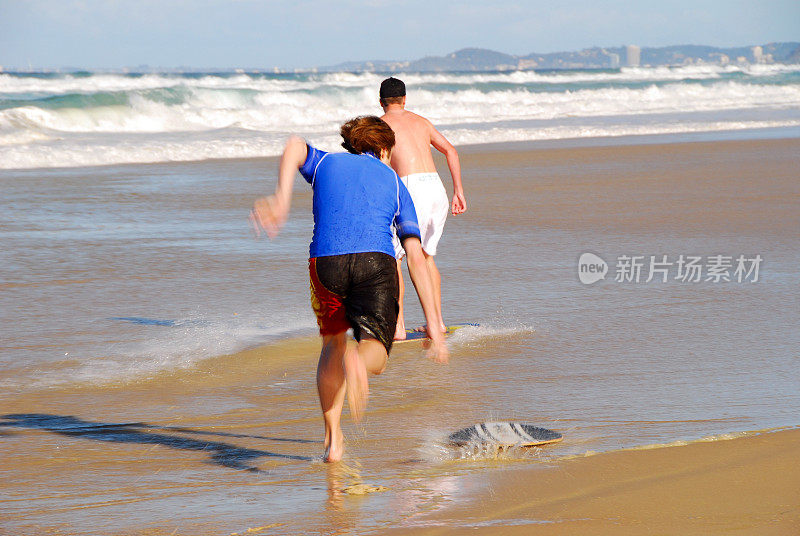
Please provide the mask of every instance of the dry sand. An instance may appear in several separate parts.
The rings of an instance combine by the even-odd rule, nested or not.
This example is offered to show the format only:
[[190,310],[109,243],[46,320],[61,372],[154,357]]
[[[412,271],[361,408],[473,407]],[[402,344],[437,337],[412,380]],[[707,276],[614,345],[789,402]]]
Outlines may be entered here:
[[392,531],[396,534],[435,535],[467,532],[491,535],[576,535],[581,534],[610,535],[717,535],[740,534],[789,536],[800,534],[800,429],[723,440],[643,450],[619,451],[563,461],[551,467],[522,470],[513,469],[487,475],[489,491],[471,499],[468,504],[445,510],[419,523],[430,523],[428,528]]

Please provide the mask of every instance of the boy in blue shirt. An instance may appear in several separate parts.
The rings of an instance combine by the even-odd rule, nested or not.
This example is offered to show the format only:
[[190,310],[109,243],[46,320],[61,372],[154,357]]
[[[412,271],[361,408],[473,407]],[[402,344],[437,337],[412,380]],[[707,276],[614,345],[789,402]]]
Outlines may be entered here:
[[[325,426],[325,461],[338,461],[343,457],[344,445],[340,422],[345,394],[354,420],[360,420],[368,395],[368,373],[379,374],[385,369],[397,322],[399,284],[392,240],[395,228],[408,257],[409,270],[429,326],[442,325],[435,304],[432,284],[422,250],[415,209],[407,189],[388,165],[395,140],[393,130],[378,117],[370,116],[356,118],[344,124],[340,130],[347,153],[327,153],[306,144],[301,138],[293,137],[288,141],[280,162],[278,183],[274,195],[256,200],[252,215],[254,222],[272,238],[277,235],[289,212],[295,172],[299,171],[313,189],[314,230],[310,250],[309,268],[312,304],[323,340],[317,371],[317,384]],[[431,345],[427,354],[438,362],[447,362],[449,354],[441,331],[429,330]],[[348,345],[346,331],[352,327],[357,345]]]

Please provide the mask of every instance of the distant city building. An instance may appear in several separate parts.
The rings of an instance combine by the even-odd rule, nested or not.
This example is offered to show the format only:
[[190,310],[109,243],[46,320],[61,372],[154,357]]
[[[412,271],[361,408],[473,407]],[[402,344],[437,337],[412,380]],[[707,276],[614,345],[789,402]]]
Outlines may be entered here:
[[640,65],[641,57],[641,47],[634,45],[628,45],[626,48],[626,62],[627,66],[632,67],[636,67]]
[[752,47],[752,52],[755,64],[756,63],[762,63],[764,60],[763,54],[763,50],[761,46],[756,46]]
[[532,59],[519,59],[517,66],[517,69],[522,70],[531,69],[535,68],[538,64],[536,60]]
[[407,61],[403,62],[394,62],[386,64],[385,70],[390,72],[399,71],[408,67],[410,62]]
[[620,66],[620,57],[618,54],[614,53],[610,53],[608,54],[609,60],[609,67],[612,68],[619,68]]

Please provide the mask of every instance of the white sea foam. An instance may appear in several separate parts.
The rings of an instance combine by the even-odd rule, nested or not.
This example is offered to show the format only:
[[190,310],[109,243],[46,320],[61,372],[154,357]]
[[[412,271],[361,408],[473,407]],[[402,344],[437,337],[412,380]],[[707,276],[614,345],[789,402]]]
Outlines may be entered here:
[[529,129],[501,128],[492,128],[482,132],[465,129],[456,129],[447,131],[450,138],[461,144],[479,144],[488,142],[534,141],[585,138],[633,136],[732,131],[775,128],[800,127],[800,120],[787,120],[785,121],[722,121],[700,122],[680,122],[661,124],[604,126],[592,125],[564,126]]
[[175,141],[163,140],[156,137],[149,140],[128,141],[124,140],[113,142],[98,140],[83,141],[79,139],[67,142],[61,139],[58,143],[36,144],[22,144],[0,147],[0,168],[19,169],[92,166],[116,164],[189,161],[225,158],[247,158],[276,155],[281,151],[285,137],[271,139],[264,137],[254,137],[246,139],[192,140]]
[[442,84],[508,83],[517,84],[529,84],[533,83],[552,84],[617,82],[630,82],[696,80],[711,80],[718,79],[726,75],[737,74],[748,76],[767,76],[799,72],[800,65],[772,64],[774,65],[731,65],[727,66],[707,65],[697,65],[677,67],[624,67],[618,71],[552,71],[548,72],[528,71],[518,71],[468,74],[458,73],[414,74],[401,75],[406,84],[416,85],[437,83]]
[[[0,169],[21,169],[92,166],[122,164],[194,161],[214,159],[254,158],[280,155],[286,139],[286,134],[241,136],[234,133],[219,139],[201,139],[165,140],[157,136],[147,139],[130,139],[108,140],[96,136],[91,139],[76,138],[72,140],[54,139],[45,134],[25,133],[29,140],[13,137],[0,146]],[[672,134],[734,131],[757,129],[800,127],[800,118],[781,121],[740,121],[672,122],[661,124],[598,125],[594,124],[522,128],[494,127],[483,130],[463,128],[441,129],[445,136],[457,145],[507,142]],[[338,135],[313,135],[306,137],[322,149],[331,151],[340,150]]]
[[[335,149],[339,123],[348,117],[379,112],[375,92],[383,74],[329,73],[278,77],[239,74],[191,76],[150,74],[136,77],[109,74],[44,78],[0,74],[0,168],[28,168],[271,156],[278,154],[288,133],[296,133]],[[610,71],[408,74],[409,108],[429,118],[456,144],[724,130],[794,126],[800,113],[800,66],[759,65],[746,67],[709,65],[674,68],[634,68]],[[730,117],[708,117],[737,111],[747,112],[747,117],[734,122]],[[703,114],[702,118],[687,118],[687,114]],[[786,117],[773,116],[784,109]]]
[[[375,89],[386,75],[373,73],[326,73],[288,77],[275,77],[243,74],[233,75],[208,75],[193,77],[177,75],[148,74],[137,76],[110,74],[96,74],[89,76],[66,75],[53,78],[22,77],[0,73],[0,94],[55,94],[109,92],[182,87],[191,87],[215,89],[248,89],[264,91],[314,90],[325,87],[368,88],[374,101]],[[800,72],[800,65],[773,64],[769,65],[718,66],[714,65],[697,65],[678,67],[624,67],[618,71],[555,71],[551,72],[517,71],[490,73],[398,73],[408,85],[443,84],[466,85],[493,83],[523,84],[542,83],[626,82],[717,79],[725,75],[740,74],[749,77],[760,77]]]
[[[29,374],[23,369],[13,376],[0,381],[0,389],[36,388],[75,384],[104,385],[137,380],[166,371],[189,368],[208,358],[232,353],[256,344],[260,344],[303,333],[313,333],[316,325],[306,314],[287,315],[270,325],[258,325],[239,322],[224,322],[207,320],[201,317],[182,320],[171,326],[143,325],[138,328],[153,334],[143,342],[115,343],[110,346],[106,358],[95,355],[71,355],[66,357],[76,363],[43,370],[38,366],[33,368]],[[108,322],[123,323],[121,319],[108,319]]]
[[514,321],[514,322],[489,323],[472,326],[466,326],[458,330],[448,338],[449,344],[455,346],[467,346],[499,338],[513,337],[514,336],[533,333],[536,330],[532,326]]
[[438,123],[454,124],[486,121],[487,117],[493,120],[536,119],[632,115],[651,113],[677,113],[790,106],[800,107],[800,86],[769,86],[751,85],[728,81],[716,83],[710,86],[679,84],[660,86],[651,85],[641,89],[623,88],[584,89],[576,91],[533,93],[519,89],[486,93],[475,90],[466,90],[447,96],[424,90],[417,95],[420,113]]
[[[0,129],[23,133],[29,130],[50,130],[65,133],[183,132],[238,127],[261,132],[333,130],[343,119],[370,111],[368,96],[338,93],[322,95],[303,93],[267,92],[249,93],[192,88],[183,103],[169,104],[150,99],[139,93],[129,95],[127,105],[48,109],[34,106],[23,106],[0,111]],[[649,113],[692,112],[759,108],[800,107],[800,85],[754,85],[728,81],[709,86],[674,84],[633,89],[629,88],[583,89],[578,91],[534,93],[523,89],[484,91],[469,89],[454,91],[419,90],[415,95],[415,110],[439,124],[489,123],[504,120],[554,119],[558,118],[633,115]]]

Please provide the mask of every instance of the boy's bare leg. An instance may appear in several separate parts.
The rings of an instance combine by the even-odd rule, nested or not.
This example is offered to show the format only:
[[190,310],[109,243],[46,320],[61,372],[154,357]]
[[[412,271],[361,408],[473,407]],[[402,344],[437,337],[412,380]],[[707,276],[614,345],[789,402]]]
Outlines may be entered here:
[[[446,326],[443,321],[441,302],[441,276],[434,260],[434,256],[427,254],[423,249],[423,254],[425,259],[433,289],[434,300],[436,309],[439,313],[439,317],[442,321],[440,328],[442,332],[446,332]],[[416,331],[425,331],[426,326],[423,326],[414,330]]]
[[325,436],[324,445],[325,449],[324,460],[330,462],[341,460],[344,450],[343,436],[340,423],[345,394],[345,376],[343,366],[343,360],[347,344],[346,331],[335,335],[327,335],[323,337],[323,344],[317,368],[317,384],[319,396],[325,427]]
[[365,408],[369,393],[367,373],[376,374],[382,373],[385,368],[388,355],[385,348],[381,342],[374,339],[363,338],[357,346],[353,345],[347,348],[344,357],[344,371],[346,382],[346,389],[348,402],[352,418],[359,422]]
[[398,301],[399,305],[396,329],[394,337],[394,341],[405,340],[407,337],[404,321],[404,309],[403,305],[404,293],[404,281],[401,268],[402,264],[402,258],[397,260],[397,269],[399,281],[399,296]]

